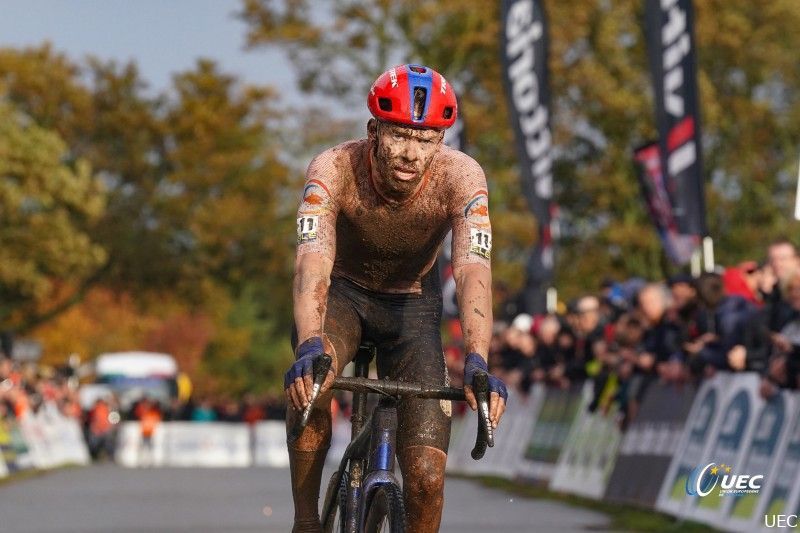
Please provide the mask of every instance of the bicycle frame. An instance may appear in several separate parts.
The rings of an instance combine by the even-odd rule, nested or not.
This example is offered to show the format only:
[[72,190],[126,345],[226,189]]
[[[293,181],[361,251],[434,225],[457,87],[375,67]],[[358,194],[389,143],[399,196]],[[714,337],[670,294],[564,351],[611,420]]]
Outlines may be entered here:
[[[395,456],[394,448],[397,423],[396,403],[391,399],[382,399],[370,420],[370,435],[368,452],[363,446],[356,446],[355,458],[345,454],[339,466],[339,471],[343,472],[349,460],[347,495],[344,520],[346,533],[357,533],[363,530],[367,510],[377,489],[386,484],[401,485],[394,474]],[[362,432],[366,423],[367,393],[356,391],[353,395],[353,407],[351,417],[351,442],[356,443],[364,439]],[[355,358],[355,378],[367,378],[370,362],[375,358],[376,350],[374,346],[361,346]],[[328,509],[335,503],[326,501],[324,508]],[[329,500],[336,497],[334,493],[328,495]]]
[[[334,515],[335,508],[340,505],[339,498],[342,478],[347,480],[346,493],[342,518],[345,533],[359,533],[363,530],[374,495],[382,486],[393,485],[400,489],[400,483],[394,474],[395,458],[395,442],[397,426],[397,400],[400,396],[465,401],[464,390],[448,387],[428,386],[417,383],[383,380],[367,380],[369,365],[376,355],[375,345],[361,345],[355,357],[355,378],[335,378],[333,388],[353,391],[353,404],[351,418],[351,440],[329,485],[321,516],[327,532],[334,526],[329,521]],[[485,454],[486,448],[494,445],[493,434],[488,414],[488,381],[485,373],[475,376],[473,389],[478,403],[478,429],[475,446],[472,451],[473,459],[478,460]],[[383,395],[368,421],[367,416],[367,393],[379,393]],[[324,380],[330,366],[329,356],[322,367],[315,369],[315,391]],[[300,428],[307,419],[307,413],[302,417]],[[296,438],[295,431],[290,440]],[[310,404],[305,411],[312,409]]]

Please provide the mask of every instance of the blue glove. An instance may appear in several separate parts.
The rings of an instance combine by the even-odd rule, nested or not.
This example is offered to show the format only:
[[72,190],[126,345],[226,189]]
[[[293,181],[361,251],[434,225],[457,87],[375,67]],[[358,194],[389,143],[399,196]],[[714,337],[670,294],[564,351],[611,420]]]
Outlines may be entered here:
[[321,337],[311,337],[305,341],[297,348],[296,361],[285,374],[284,383],[284,389],[288,388],[298,377],[302,378],[306,375],[313,374],[313,366],[316,359],[324,354],[323,342]]
[[486,362],[479,354],[472,352],[467,355],[465,360],[464,375],[464,384],[471,387],[473,383],[474,375],[480,371],[487,373],[489,388],[489,393],[494,392],[498,393],[503,400],[507,401],[508,395],[506,387],[502,380],[488,373],[488,367]]

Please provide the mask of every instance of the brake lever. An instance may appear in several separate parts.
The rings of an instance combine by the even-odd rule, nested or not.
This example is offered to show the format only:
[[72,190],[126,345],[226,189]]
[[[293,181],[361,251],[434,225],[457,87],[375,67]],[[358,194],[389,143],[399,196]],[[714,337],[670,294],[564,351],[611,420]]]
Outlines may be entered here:
[[293,444],[302,432],[308,423],[313,405],[319,394],[320,389],[326,378],[332,364],[332,359],[328,354],[324,354],[314,362],[313,373],[313,386],[309,403],[303,412],[299,421],[295,423],[287,438],[288,444]]
[[475,446],[471,453],[473,459],[478,460],[482,458],[485,453],[487,447],[494,447],[494,439],[493,430],[489,415],[489,396],[488,375],[484,372],[475,373],[472,386],[478,407],[478,431]]

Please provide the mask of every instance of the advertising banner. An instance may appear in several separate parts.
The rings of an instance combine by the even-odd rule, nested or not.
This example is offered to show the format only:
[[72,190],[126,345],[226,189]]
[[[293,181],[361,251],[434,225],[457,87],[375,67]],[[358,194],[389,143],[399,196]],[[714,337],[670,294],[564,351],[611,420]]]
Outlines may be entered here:
[[754,531],[760,529],[770,531],[765,527],[764,516],[770,518],[770,523],[774,524],[778,516],[800,515],[800,395],[783,393],[784,397],[791,406],[786,423],[788,427],[784,441],[776,454],[776,459],[771,476],[775,482],[768,485],[766,490],[761,499],[759,510],[755,514],[754,523],[750,530]]
[[554,269],[555,207],[553,203],[552,139],[550,113],[550,99],[547,61],[549,49],[547,24],[542,4],[539,0],[503,0],[501,8],[501,57],[510,118],[515,135],[522,182],[522,189],[531,210],[537,219],[539,230],[539,241],[528,262],[525,300],[526,312],[537,313],[546,311],[546,291],[552,282]]
[[[289,459],[286,441],[286,435],[285,422],[271,420],[256,423],[253,429],[254,433],[254,439],[253,462],[255,466],[284,467],[289,467]],[[333,456],[335,452],[333,443],[328,457]],[[341,453],[335,457],[341,458]],[[334,427],[339,425],[338,420]]]
[[671,462],[673,454],[679,444],[695,395],[695,389],[690,386],[678,386],[656,382],[648,387],[637,414],[625,433],[618,452],[618,456],[606,490],[605,499],[616,502],[637,504],[652,508],[657,500],[659,491]]
[[661,511],[681,516],[691,501],[686,492],[686,484],[690,475],[701,462],[709,455],[712,436],[716,435],[716,429],[720,422],[723,404],[726,402],[730,379],[729,375],[720,373],[710,379],[704,380],[695,398],[680,441],[676,449],[658,496],[656,508]]
[[166,428],[164,441],[165,447],[165,464],[170,466],[187,467],[249,467],[251,462],[249,428],[243,424],[209,423],[200,424],[189,422],[170,422]]
[[162,423],[156,428],[149,445],[143,441],[139,422],[130,421],[120,424],[117,434],[117,441],[115,449],[115,462],[119,465],[130,468],[146,466],[150,467],[161,466],[168,466],[165,460],[165,428],[169,423]]
[[[18,442],[14,445],[23,452],[20,456],[16,460],[21,462],[22,469],[32,464],[35,468],[46,469],[68,464],[79,465],[89,464],[90,458],[79,424],[75,419],[64,417],[53,404],[46,404],[36,413],[29,413],[18,422],[21,435],[26,445],[21,447]],[[25,446],[28,453],[25,453]]]
[[476,419],[472,416],[470,411],[461,416],[453,417],[451,428],[450,443],[449,447],[446,467],[446,471],[450,473],[465,474],[473,466],[469,463],[473,461],[469,455],[471,448],[474,444],[476,425]]
[[468,425],[464,434],[464,438],[469,445],[469,451],[463,456],[465,471],[471,474],[489,474],[510,479],[516,478],[517,473],[518,459],[522,454],[525,447],[535,426],[535,415],[539,410],[544,394],[544,387],[531,389],[530,395],[525,395],[509,389],[508,406],[495,439],[495,446],[487,449],[484,458],[478,461],[473,460],[469,454],[474,444],[477,432],[477,422]]
[[565,445],[559,457],[549,486],[551,490],[571,493],[598,500],[605,494],[608,482],[616,460],[618,447],[621,441],[621,432],[617,423],[618,408],[614,405],[607,413],[587,411],[591,395],[584,394],[579,415],[571,429]]
[[783,395],[767,403],[759,395],[760,377],[754,373],[733,374],[721,373],[703,384],[694,404],[681,443],[676,450],[673,461],[659,496],[658,509],[720,528],[736,531],[752,531],[754,523],[764,517],[759,514],[778,477],[773,470],[782,463],[781,455],[788,435],[786,419],[796,407]]
[[684,265],[690,262],[693,251],[699,244],[699,237],[692,235],[682,235],[679,231],[662,171],[660,150],[658,143],[651,143],[637,149],[633,154],[638,168],[637,174],[643,199],[663,246],[667,257],[676,265]]
[[[789,422],[791,415],[795,414],[793,400],[788,393],[780,394],[765,403],[758,395],[756,379],[753,392],[755,397],[754,403],[759,406],[755,428],[746,447],[747,451],[742,464],[732,466],[732,472],[753,477],[764,476],[753,483],[759,489],[726,496],[725,511],[728,515],[727,523],[732,529],[752,530],[763,524],[764,504],[767,500],[767,494],[776,483],[779,476],[778,472],[787,467],[786,453],[780,445],[791,428]],[[781,456],[785,457],[779,465],[778,460]]]
[[734,495],[725,493],[725,480],[741,474],[750,474],[743,470],[746,446],[750,443],[756,420],[756,415],[762,402],[758,395],[758,376],[752,375],[733,375],[731,381],[731,391],[723,411],[722,419],[716,435],[712,437],[712,445],[703,461],[698,464],[698,478],[702,477],[702,469],[713,463],[710,469],[712,475],[717,468],[718,481],[705,496],[699,493],[690,497],[695,507],[690,508],[689,516],[709,524],[722,524],[724,520],[726,506],[733,501]]
[[3,478],[8,476],[9,472],[4,459],[0,454],[0,478]]
[[527,479],[550,481],[560,454],[565,444],[571,428],[581,408],[584,389],[590,385],[580,386],[565,390],[546,387],[537,383],[531,391],[542,395],[542,399],[538,406],[538,412],[531,412],[531,426],[529,430],[529,436],[518,460],[517,475],[522,478]]
[[700,121],[696,74],[696,54],[694,38],[694,14],[691,0],[646,0],[646,36],[650,67],[654,83],[656,114],[662,163],[675,216],[680,233],[701,236],[707,235],[705,215],[704,183],[702,178]]

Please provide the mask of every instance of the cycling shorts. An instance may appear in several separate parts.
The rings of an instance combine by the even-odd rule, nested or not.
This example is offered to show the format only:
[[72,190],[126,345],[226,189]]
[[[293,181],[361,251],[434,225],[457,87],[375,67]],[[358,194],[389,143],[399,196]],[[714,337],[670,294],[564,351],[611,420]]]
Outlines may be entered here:
[[[422,279],[422,294],[394,294],[371,291],[345,278],[333,277],[330,285],[324,331],[336,351],[339,375],[347,363],[352,361],[361,342],[369,342],[377,346],[377,377],[403,381],[413,381],[436,386],[447,385],[449,381],[442,348],[440,327],[442,310],[442,301],[438,273],[434,269]],[[447,453],[450,434],[451,406],[449,401],[411,398],[403,398],[398,405],[398,419],[397,442],[398,450],[417,445],[434,447]],[[296,345],[296,332],[292,340]]]

